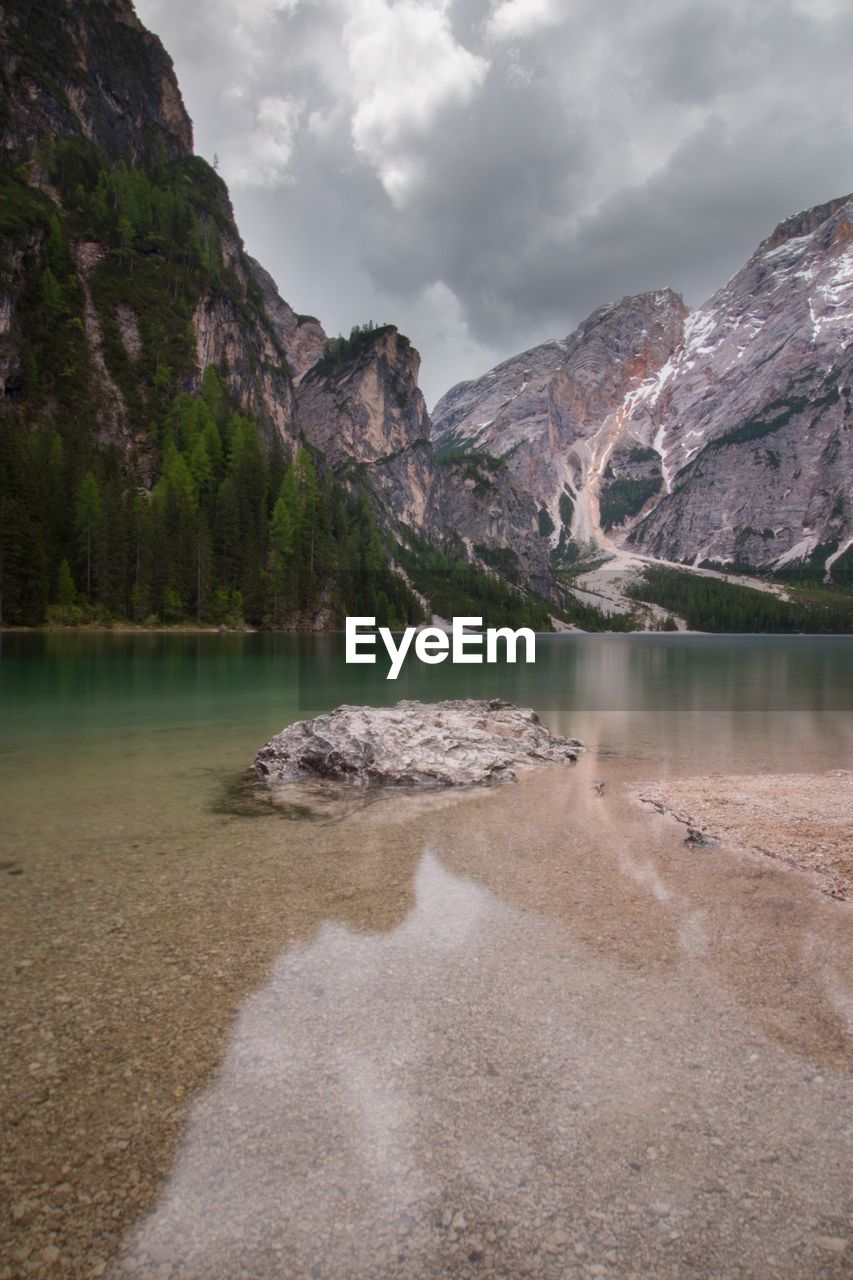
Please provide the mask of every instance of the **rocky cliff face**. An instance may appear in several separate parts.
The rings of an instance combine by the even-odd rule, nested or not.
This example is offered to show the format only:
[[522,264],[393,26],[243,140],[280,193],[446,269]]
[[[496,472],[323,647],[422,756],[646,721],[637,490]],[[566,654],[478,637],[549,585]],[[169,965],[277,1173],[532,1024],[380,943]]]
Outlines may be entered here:
[[431,425],[417,381],[420,358],[408,340],[390,325],[346,341],[330,344],[326,355],[305,374],[298,387],[298,420],[307,439],[326,454],[338,471],[356,476],[369,486],[390,528],[410,531],[432,542],[459,551],[488,566],[490,552],[510,549],[517,582],[529,583],[546,595],[551,589],[547,539],[540,537],[535,499],[520,487],[506,467],[480,459],[437,455],[430,441]]
[[197,387],[206,368],[211,365],[224,371],[229,390],[238,404],[265,427],[269,439],[277,438],[291,448],[297,435],[295,398],[291,370],[291,353],[287,345],[288,329],[279,322],[280,314],[292,311],[278,295],[272,280],[245,253],[237,231],[228,227],[221,237],[223,263],[238,285],[232,290],[206,289],[199,296],[192,318],[196,355],[192,384]]
[[686,311],[679,297],[669,290],[621,300],[598,310],[569,337],[543,345],[503,363],[484,378],[455,387],[440,400],[434,412],[435,433],[442,446],[479,451],[505,459],[511,474],[545,512],[554,528],[553,542],[567,535],[588,539],[599,526],[597,499],[602,474],[615,445],[627,440],[626,407],[643,383],[675,351],[681,339]]
[[698,564],[707,561],[777,568],[809,558],[828,567],[851,545],[853,473],[850,426],[850,392],[853,355],[853,201],[848,196],[783,222],[737,275],[699,310],[690,314],[670,290],[627,299],[598,311],[565,341],[549,343],[506,362],[480,379],[452,388],[435,407],[435,433],[441,444],[481,449],[502,458],[522,486],[547,509],[554,526],[552,544],[591,537],[610,547],[627,543],[654,557]]
[[0,34],[4,49],[2,79],[4,103],[0,125],[0,145],[7,161],[16,166],[33,160],[35,143],[46,137],[83,136],[112,159],[143,166],[152,160],[158,141],[172,157],[192,155],[193,133],[174,74],[172,63],[158,39],[142,26],[129,0],[87,0],[83,3],[51,3],[47,0],[4,0],[0,8]]
[[[322,348],[324,337],[318,324],[300,320],[279,297],[271,279],[244,253],[225,186],[192,151],[192,130],[169,59],[158,39],[143,28],[128,0],[79,4],[1,0],[0,22],[5,52],[0,138],[12,213],[0,232],[0,367],[7,400],[15,400],[17,412],[27,413],[26,351],[32,345],[33,305],[49,261],[48,240],[51,216],[58,219],[79,279],[65,282],[66,310],[77,293],[87,349],[76,353],[80,366],[76,398],[88,405],[98,424],[98,440],[140,449],[145,470],[146,431],[156,396],[147,392],[144,371],[153,328],[179,328],[166,362],[154,356],[158,382],[168,373],[172,390],[196,390],[208,365],[220,367],[237,405],[257,419],[266,435],[292,447],[297,435],[291,371],[302,372]],[[114,228],[99,214],[103,203],[124,206]],[[186,207],[175,214],[168,204],[176,184],[184,190]],[[195,249],[190,269],[181,269],[180,252]],[[128,250],[140,253],[139,263],[129,261]],[[46,408],[40,401],[32,410],[42,417]]]
[[264,306],[280,344],[285,352],[290,373],[294,383],[298,383],[304,375],[323,355],[327,339],[324,329],[315,316],[297,314],[289,304],[283,300],[271,275],[251,256],[248,260],[252,276],[262,291]]
[[330,345],[328,353],[303,377],[299,391],[300,422],[307,437],[337,465],[345,461],[361,464],[373,463],[430,436],[425,403],[417,384],[421,358],[408,340],[391,324]]
[[652,512],[630,533],[631,544],[654,555],[698,563],[707,560],[776,568],[809,558],[822,563],[848,544],[853,530],[853,442],[851,438],[850,392],[853,376],[853,198],[831,202],[782,223],[734,278],[688,319],[683,344],[635,408],[633,416],[655,431],[664,466],[665,491]]

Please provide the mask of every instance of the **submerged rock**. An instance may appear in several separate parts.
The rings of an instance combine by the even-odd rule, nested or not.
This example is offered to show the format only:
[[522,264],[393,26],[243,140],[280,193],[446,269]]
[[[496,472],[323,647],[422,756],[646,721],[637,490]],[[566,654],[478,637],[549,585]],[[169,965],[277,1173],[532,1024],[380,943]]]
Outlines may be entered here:
[[583,745],[576,740],[552,735],[531,708],[520,708],[497,699],[487,701],[470,699],[429,704],[404,700],[392,707],[342,706],[330,713],[291,725],[263,746],[255,758],[256,773],[269,786],[310,777],[357,783],[408,786],[442,786],[487,784],[515,780],[517,771],[537,764],[575,760]]

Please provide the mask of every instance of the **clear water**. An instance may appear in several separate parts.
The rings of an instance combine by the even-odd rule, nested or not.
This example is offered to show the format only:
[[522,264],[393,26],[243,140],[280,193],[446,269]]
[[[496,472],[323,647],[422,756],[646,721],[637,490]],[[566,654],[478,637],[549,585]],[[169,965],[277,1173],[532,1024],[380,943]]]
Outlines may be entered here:
[[[725,752],[735,750],[748,720],[779,731],[789,722],[829,731],[826,758],[832,758],[849,728],[845,714],[853,710],[853,643],[849,638],[665,636],[540,636],[535,665],[465,667],[408,662],[397,682],[385,679],[386,667],[346,666],[341,636],[57,634],[26,635],[9,633],[0,636],[0,749],[6,759],[5,783],[14,789],[22,752],[102,751],[119,777],[127,749],[138,757],[179,754],[185,767],[198,763],[210,768],[245,768],[259,744],[292,720],[317,714],[343,702],[391,703],[400,698],[500,697],[536,708],[553,729],[590,734],[615,751],[638,751],[637,735],[662,760],[717,758],[720,734]],[[779,762],[768,732],[767,761]]]
[[[25,1212],[8,1238],[29,1257],[49,1239],[60,1248],[67,1274],[89,1274],[97,1258],[155,1276],[571,1275],[843,1275],[851,1198],[850,1035],[853,1028],[849,910],[764,858],[685,852],[680,828],[636,810],[625,793],[633,782],[672,774],[849,769],[853,753],[853,642],[846,638],[653,636],[540,637],[535,667],[408,667],[394,684],[380,667],[346,667],[341,637],[15,634],[0,636],[0,791],[3,915],[0,955],[13,979],[3,1016],[3,1086],[14,1123],[0,1174]],[[239,783],[258,746],[287,723],[342,703],[493,695],[536,708],[550,728],[580,737],[589,748],[575,769],[551,771],[487,793],[406,797],[312,813],[312,796],[287,815],[245,807]],[[59,1179],[76,1194],[57,1217],[51,1187]]]
[[651,761],[657,773],[750,769],[791,771],[834,766],[850,756],[853,697],[853,644],[848,638],[651,636],[539,637],[536,665],[465,667],[408,662],[397,682],[385,679],[385,667],[346,666],[341,636],[45,634],[34,636],[11,633],[0,637],[0,799],[5,837],[19,855],[39,856],[59,815],[68,834],[120,831],[143,814],[147,834],[176,821],[191,835],[195,816],[202,823],[223,788],[249,766],[258,747],[286,724],[345,703],[392,703],[401,698],[499,697],[535,708],[552,730],[576,735],[597,751]]

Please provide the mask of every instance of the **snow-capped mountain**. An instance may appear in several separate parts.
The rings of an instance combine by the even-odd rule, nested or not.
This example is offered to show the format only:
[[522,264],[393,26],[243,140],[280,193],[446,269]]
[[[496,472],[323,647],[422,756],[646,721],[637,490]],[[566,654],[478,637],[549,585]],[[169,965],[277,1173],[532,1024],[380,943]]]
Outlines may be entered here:
[[770,568],[810,559],[830,570],[850,546],[853,529],[853,451],[850,428],[850,389],[853,371],[853,198],[846,196],[786,220],[760,246],[745,266],[704,305],[691,313],[671,290],[642,295],[599,309],[565,341],[547,343],[505,362],[482,378],[452,388],[435,407],[434,430],[441,443],[482,450],[505,458],[511,471],[549,514],[554,546],[568,536],[633,547],[654,557],[691,563],[714,562]]

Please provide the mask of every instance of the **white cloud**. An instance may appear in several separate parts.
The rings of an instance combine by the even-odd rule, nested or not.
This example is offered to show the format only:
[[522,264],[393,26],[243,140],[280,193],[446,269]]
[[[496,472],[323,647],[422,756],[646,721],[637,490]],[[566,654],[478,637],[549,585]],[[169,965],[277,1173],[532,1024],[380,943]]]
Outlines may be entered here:
[[486,25],[486,33],[489,39],[497,41],[519,39],[532,35],[546,27],[559,24],[562,18],[553,0],[499,0],[493,7]]
[[849,63],[853,16],[850,0],[719,0],[701,5],[692,0],[443,0],[207,0],[201,22],[198,0],[135,0],[141,19],[160,33],[175,62],[203,156],[219,155],[246,242],[301,310],[317,313],[333,333],[371,316],[398,322],[422,351],[424,387],[431,398],[457,380],[548,336],[561,335],[606,299],[670,283],[698,303],[735,269],[783,214],[838,195],[853,134]]
[[428,137],[440,114],[448,107],[468,105],[487,73],[488,62],[456,42],[444,6],[423,0],[400,0],[392,6],[384,0],[361,0],[344,28],[343,37],[351,75],[351,91],[354,105],[351,126],[353,144],[375,169],[395,207],[402,207],[423,172],[418,143]]
[[277,26],[283,18],[291,17],[300,8],[301,0],[206,0],[202,22],[195,0],[140,0],[137,9],[143,21],[155,31],[166,32],[176,12],[184,8],[192,15],[191,42],[196,49],[212,51],[215,46],[230,54],[230,70],[245,75],[263,60],[276,38]]
[[849,0],[794,0],[794,9],[806,17],[823,22],[831,22],[844,15],[849,6]]
[[319,143],[325,142],[334,136],[336,131],[340,125],[342,113],[340,106],[336,104],[333,108],[319,109],[309,112],[306,123],[306,129],[309,135]]
[[[225,142],[220,157],[223,175],[230,184],[237,187],[273,188],[289,179],[288,171],[304,107],[300,101],[288,97],[266,96],[260,99],[254,112],[254,119],[246,130],[231,136]],[[239,90],[231,90],[231,97],[243,97]]]

